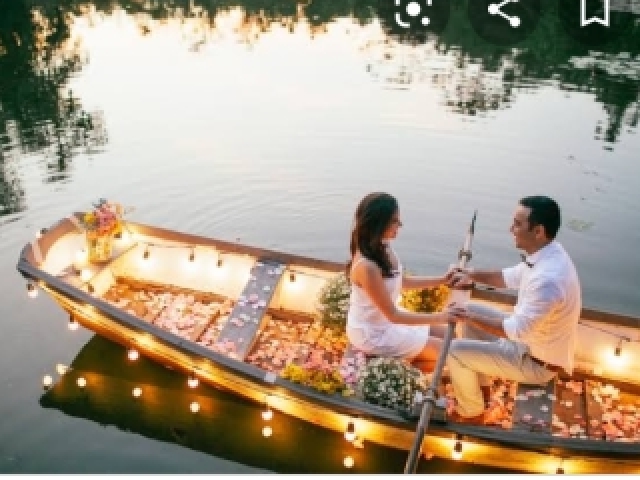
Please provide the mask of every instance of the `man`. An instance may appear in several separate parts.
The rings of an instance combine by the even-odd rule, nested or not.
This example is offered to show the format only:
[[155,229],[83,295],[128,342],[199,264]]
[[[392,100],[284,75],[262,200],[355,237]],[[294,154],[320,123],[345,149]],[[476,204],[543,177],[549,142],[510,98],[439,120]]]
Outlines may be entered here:
[[555,238],[561,223],[559,207],[555,201],[545,196],[529,196],[521,199],[516,209],[510,231],[514,237],[516,248],[524,250],[523,262],[515,266],[496,271],[468,269],[462,270],[449,284],[455,288],[468,287],[476,282],[499,288],[518,289],[517,302],[512,313],[507,313],[471,303],[466,306],[467,321],[463,324],[462,337],[452,341],[447,361],[457,405],[452,421],[481,425],[485,423],[485,406],[490,392],[489,377],[494,376],[519,382],[544,385],[561,371],[571,374],[573,370],[577,327],[581,310],[581,293],[578,275],[569,256]]

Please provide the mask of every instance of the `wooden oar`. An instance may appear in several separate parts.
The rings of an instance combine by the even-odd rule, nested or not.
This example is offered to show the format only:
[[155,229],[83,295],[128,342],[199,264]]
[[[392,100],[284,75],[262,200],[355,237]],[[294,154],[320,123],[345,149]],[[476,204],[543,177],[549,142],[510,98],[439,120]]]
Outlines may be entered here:
[[[444,339],[443,345],[434,370],[431,383],[426,393],[426,397],[422,406],[421,413],[416,431],[414,442],[408,456],[404,471],[405,474],[411,473],[415,473],[420,456],[424,437],[428,429],[432,411],[436,401],[436,394],[448,353],[449,347],[454,334],[455,327],[455,323],[450,322]],[[458,254],[458,266],[463,269],[472,256],[471,248],[475,227],[475,223],[477,212],[475,210],[463,247]],[[451,293],[448,303],[463,303],[469,300],[471,293],[470,289],[462,290],[458,289],[454,289]]]

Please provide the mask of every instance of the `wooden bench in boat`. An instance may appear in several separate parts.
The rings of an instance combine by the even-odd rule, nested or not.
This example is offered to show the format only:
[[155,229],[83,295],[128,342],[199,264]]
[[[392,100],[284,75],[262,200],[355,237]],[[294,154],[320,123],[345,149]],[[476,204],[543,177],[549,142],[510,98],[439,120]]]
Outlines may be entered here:
[[257,259],[250,272],[250,277],[242,293],[238,298],[234,307],[230,314],[229,319],[218,335],[217,345],[225,347],[226,353],[233,358],[244,360],[251,348],[262,323],[275,290],[285,270],[285,265],[274,261],[263,259]]

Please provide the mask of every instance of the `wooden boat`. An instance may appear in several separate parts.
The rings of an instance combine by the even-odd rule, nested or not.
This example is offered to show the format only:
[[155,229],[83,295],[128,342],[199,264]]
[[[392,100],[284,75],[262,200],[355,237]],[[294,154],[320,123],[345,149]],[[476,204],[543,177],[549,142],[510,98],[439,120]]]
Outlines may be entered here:
[[[185,373],[191,383],[195,378],[299,419],[376,444],[409,450],[414,442],[417,422],[395,411],[339,394],[327,394],[283,378],[285,344],[293,342],[299,346],[298,356],[308,355],[311,343],[322,344],[326,355],[338,363],[350,354],[343,339],[324,336],[316,321],[316,297],[329,280],[344,269],[342,264],[217,240],[130,222],[121,238],[116,240],[112,258],[102,265],[78,265],[77,252],[85,247],[85,234],[79,226],[78,215],[73,215],[44,230],[22,250],[17,267],[26,280],[30,297],[42,289],[70,313],[70,326],[81,325],[128,348],[132,359],[140,354]],[[445,409],[435,409],[421,449],[427,456],[454,457],[479,465],[539,473],[640,473],[640,318],[583,309],[578,338],[577,368],[572,378],[559,378],[542,387],[494,382],[494,395],[507,405],[509,416],[497,425],[479,427],[447,421]],[[472,299],[500,308],[509,309],[516,298],[508,292],[475,289]]]

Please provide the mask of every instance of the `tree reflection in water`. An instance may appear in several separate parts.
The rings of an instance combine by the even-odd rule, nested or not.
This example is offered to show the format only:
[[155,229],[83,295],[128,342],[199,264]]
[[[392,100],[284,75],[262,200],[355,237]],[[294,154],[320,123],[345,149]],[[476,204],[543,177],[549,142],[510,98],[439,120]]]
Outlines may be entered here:
[[71,157],[80,148],[89,149],[102,145],[107,141],[101,112],[86,112],[70,91],[65,91],[65,86],[70,77],[86,64],[80,52],[79,45],[70,38],[69,4],[51,2],[32,2],[25,0],[14,0],[5,4],[0,19],[0,216],[23,211],[26,207],[24,193],[18,173],[20,156],[36,152],[43,153],[46,160],[45,182],[54,182],[67,178]]
[[290,32],[306,30],[311,38],[326,33],[330,24],[340,21],[377,33],[362,41],[360,48],[368,60],[366,68],[373,80],[382,82],[390,88],[410,88],[420,83],[438,87],[442,92],[442,104],[451,111],[471,118],[495,113],[516,101],[518,94],[549,86],[566,91],[589,92],[603,107],[608,120],[594,126],[594,136],[611,150],[623,130],[635,131],[640,113],[640,26],[631,22],[629,30],[595,53],[564,34],[556,13],[556,0],[543,0],[543,15],[534,33],[514,49],[487,44],[475,34],[467,17],[467,0],[451,0],[451,15],[447,28],[439,35],[397,28],[389,9],[379,10],[381,3],[376,0],[352,0],[345,2],[322,0],[299,2],[291,0],[219,0],[212,2],[196,0],[97,0],[91,2],[72,0],[12,0],[4,5],[0,23],[0,216],[25,209],[24,195],[17,170],[17,157],[22,153],[44,152],[47,165],[45,181],[54,182],[67,178],[73,155],[78,151],[92,151],[108,142],[102,112],[86,112],[67,86],[69,79],[87,63],[79,44],[71,36],[73,16],[99,17],[121,11],[135,19],[142,35],[150,35],[160,25],[179,20],[188,49],[195,52],[227,35],[250,48],[275,26],[287,28]]

